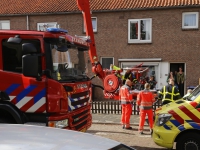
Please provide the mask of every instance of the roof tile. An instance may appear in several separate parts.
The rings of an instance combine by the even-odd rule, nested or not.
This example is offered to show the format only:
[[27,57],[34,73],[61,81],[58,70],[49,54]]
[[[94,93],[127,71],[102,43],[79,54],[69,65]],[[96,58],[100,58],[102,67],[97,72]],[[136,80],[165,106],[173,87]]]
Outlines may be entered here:
[[[77,5],[76,0],[47,0],[49,1],[43,0],[1,0],[0,7],[0,15],[4,15],[23,14],[32,14],[45,13],[66,12],[72,12],[79,11]],[[200,0],[90,0],[91,10],[95,11],[110,10],[132,9],[149,8],[160,8],[164,7],[185,6],[194,6],[192,5],[200,6]]]

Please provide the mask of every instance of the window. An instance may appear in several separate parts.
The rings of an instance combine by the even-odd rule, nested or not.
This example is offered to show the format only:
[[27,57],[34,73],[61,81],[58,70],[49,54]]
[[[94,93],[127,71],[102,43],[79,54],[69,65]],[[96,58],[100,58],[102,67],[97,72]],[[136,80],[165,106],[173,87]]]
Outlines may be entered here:
[[[139,60],[144,60],[141,62],[133,61],[137,59],[132,59],[132,62],[130,58],[130,61],[123,61],[123,60],[122,58],[121,61],[123,62],[119,63],[121,64],[120,67],[123,68],[124,72],[124,74],[127,69],[135,68],[134,67],[139,65],[142,64],[142,69],[144,70],[148,69],[149,70],[145,71],[138,76],[143,77],[140,79],[147,79],[151,77],[149,76],[154,76],[156,81],[157,81],[156,88],[160,88],[163,86],[159,87],[160,85],[161,80],[160,77],[160,67],[159,69],[160,62],[150,62],[150,60],[153,60],[151,59],[141,59]],[[166,83],[166,77],[164,77],[164,83]],[[160,59],[158,58],[159,59],[155,60],[153,61],[157,61]],[[147,61],[145,62],[143,62],[145,60]],[[149,60],[148,63],[147,60],[148,60]],[[135,71],[134,71],[135,73],[137,72]]]
[[110,65],[113,64],[114,64],[114,58],[112,57],[101,57],[101,62],[103,70],[104,69],[110,69]]
[[198,12],[186,12],[182,14],[182,29],[197,29],[198,28],[198,24],[199,20],[198,22],[199,14]]
[[[97,32],[97,17],[91,17],[92,21],[93,32]],[[84,27],[84,32],[86,32],[85,28],[85,24]]]
[[10,21],[8,20],[4,20],[0,21],[0,29],[10,29]]
[[52,28],[50,27],[59,28],[59,24],[56,23],[58,22],[47,22],[45,23],[37,23],[37,30],[40,31],[46,31],[47,28]]
[[[16,44],[10,43],[7,42],[7,39],[3,39],[2,42],[2,48],[3,66],[3,70],[8,71],[19,73],[22,73],[22,46],[16,46]],[[32,43],[37,49],[39,54],[40,52],[40,41],[38,40],[33,40],[35,39],[29,40],[29,39],[27,40],[23,39],[21,43]],[[38,63],[41,64],[41,62]],[[41,67],[42,66],[38,67],[41,68]],[[39,60],[40,62],[40,59]]]
[[128,43],[151,43],[152,41],[152,19],[148,18],[150,19],[129,19],[128,22]]

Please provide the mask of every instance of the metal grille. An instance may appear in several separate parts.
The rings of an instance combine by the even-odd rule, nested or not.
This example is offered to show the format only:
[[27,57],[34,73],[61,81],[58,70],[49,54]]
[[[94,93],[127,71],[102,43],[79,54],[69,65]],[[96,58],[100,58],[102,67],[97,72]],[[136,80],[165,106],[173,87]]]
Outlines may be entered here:
[[72,116],[73,122],[72,123],[73,125],[83,121],[84,120],[86,120],[88,118],[89,114],[90,111],[88,110],[86,110],[76,115]]
[[88,104],[89,98],[89,91],[84,92],[75,94],[73,94],[69,97],[68,98],[69,109],[70,111],[76,109],[77,109]]
[[85,109],[82,111],[81,111],[77,114],[72,115],[72,117],[70,118],[73,129],[74,128],[77,130],[81,129],[81,128],[87,124],[87,122],[91,120],[91,107],[87,107],[87,109]]
[[75,127],[76,130],[78,130],[87,124],[87,120],[85,121],[80,124],[76,126]]

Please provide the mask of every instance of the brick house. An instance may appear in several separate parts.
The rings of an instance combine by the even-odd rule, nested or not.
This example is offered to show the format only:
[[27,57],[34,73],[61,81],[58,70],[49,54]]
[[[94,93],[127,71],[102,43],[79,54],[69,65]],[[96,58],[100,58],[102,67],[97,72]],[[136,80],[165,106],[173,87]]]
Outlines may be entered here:
[[[190,0],[164,0],[150,0],[146,1],[136,0],[91,0],[92,20],[95,36],[97,52],[99,59],[102,64],[103,68],[109,68],[110,64],[114,64],[123,68],[131,67],[141,63],[150,70],[148,75],[155,75],[157,82],[157,88],[161,88],[166,82],[167,76],[170,71],[177,71],[180,66],[183,68],[185,79],[184,85],[185,93],[188,86],[195,86],[199,84],[200,72],[199,65],[200,67],[200,42],[199,19],[200,1]],[[45,30],[46,27],[60,27],[68,30],[70,35],[84,35],[84,28],[83,19],[80,11],[79,11],[75,0],[50,0],[52,1],[36,0],[35,1],[25,0],[21,1],[9,0],[1,2],[0,17],[0,29]],[[102,91],[96,89],[95,98],[102,96]],[[91,69],[91,65],[88,58],[88,63],[89,75],[92,76]],[[102,84],[100,80],[94,78],[93,83],[96,84]]]

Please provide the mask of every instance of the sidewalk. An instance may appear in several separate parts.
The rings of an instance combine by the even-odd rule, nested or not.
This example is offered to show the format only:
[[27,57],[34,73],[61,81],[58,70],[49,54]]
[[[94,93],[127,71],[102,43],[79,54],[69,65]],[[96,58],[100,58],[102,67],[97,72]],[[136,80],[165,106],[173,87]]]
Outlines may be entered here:
[[[120,124],[121,118],[121,114],[92,114],[92,123],[101,124]],[[139,124],[139,115],[131,115],[130,124],[133,125],[138,126]],[[147,125],[146,121],[145,123],[145,127]]]

